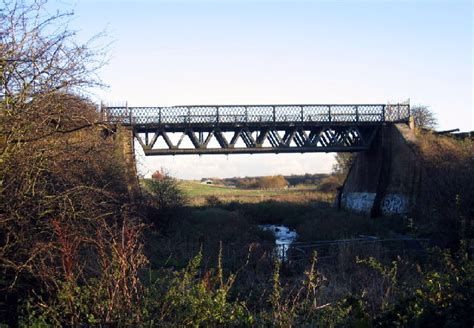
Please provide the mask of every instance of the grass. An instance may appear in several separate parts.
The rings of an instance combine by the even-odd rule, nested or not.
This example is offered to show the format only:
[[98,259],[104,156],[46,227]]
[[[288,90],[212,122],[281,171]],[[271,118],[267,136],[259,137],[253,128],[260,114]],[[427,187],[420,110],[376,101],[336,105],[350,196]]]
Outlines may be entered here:
[[[318,192],[314,186],[303,186],[282,190],[252,190],[213,185],[206,185],[192,181],[183,181],[179,183],[189,202],[187,206],[176,210],[168,224],[160,231],[149,230],[147,251],[151,266],[155,270],[175,270],[186,267],[187,263],[198,253],[203,256],[200,272],[207,285],[211,273],[215,272],[216,265],[222,265],[225,273],[236,273],[233,289],[229,294],[229,299],[233,301],[244,298],[247,308],[258,313],[268,307],[267,299],[272,291],[272,273],[274,269],[273,246],[274,236],[258,228],[258,224],[269,223],[282,224],[296,230],[299,242],[356,238],[360,235],[374,235],[381,238],[410,233],[406,220],[394,217],[379,218],[375,219],[345,211],[338,211],[331,206],[335,194]],[[424,256],[396,244],[374,243],[342,243],[317,248],[318,253],[317,272],[318,290],[316,300],[317,304],[340,304],[347,296],[360,295],[371,314],[377,313],[382,306],[395,302],[398,283],[392,277],[395,273],[403,286],[419,286],[419,274],[407,260],[419,261]],[[313,249],[300,244],[292,250],[290,262],[283,264],[279,272],[280,290],[285,300],[290,300],[297,284],[306,279]],[[378,272],[371,267],[358,263],[357,258],[366,259],[370,256],[374,257],[380,268]],[[220,202],[207,202],[205,197],[218,197]],[[403,255],[403,261],[399,260],[398,255]],[[385,269],[395,267],[396,271]]]
[[195,181],[180,181],[180,187],[188,198],[191,206],[199,206],[206,205],[206,198],[210,196],[217,196],[222,203],[240,202],[238,203],[257,203],[272,200],[296,203],[303,203],[313,201],[322,201],[330,202],[333,198],[332,194],[317,192],[316,186],[308,185],[300,185],[286,189],[271,189],[267,190],[257,189],[243,189],[217,185],[208,185]]
[[217,205],[207,203],[206,199],[211,196],[217,197],[219,201],[219,209],[222,216],[226,218],[225,212],[230,213],[234,216],[243,217],[245,221],[252,225],[261,224],[282,224],[296,230],[299,236],[298,241],[306,241],[355,238],[361,235],[375,235],[381,237],[391,237],[395,235],[408,233],[407,224],[402,218],[394,217],[378,218],[374,219],[346,211],[338,211],[332,207],[335,194],[317,191],[316,186],[299,186],[286,189],[275,190],[242,189],[223,186],[202,184],[195,181],[181,181],[180,186],[188,198],[191,211],[202,219],[192,220],[196,224],[202,224],[207,221],[202,212],[199,208],[211,210]]
[[[215,263],[220,245],[223,247],[224,263],[228,269],[236,269],[245,262],[249,245],[261,245],[258,247],[271,247],[274,241],[273,235],[258,228],[258,224],[281,224],[295,230],[298,234],[297,242],[312,242],[316,241],[358,238],[361,235],[369,235],[384,238],[408,233],[407,222],[400,218],[370,218],[345,211],[339,211],[332,207],[334,194],[321,192],[314,186],[300,186],[279,190],[242,189],[217,185],[208,185],[195,181],[180,181],[179,186],[187,198],[187,206],[171,212],[171,217],[166,221],[164,215],[156,215],[155,222],[160,228],[160,234],[149,236],[147,252],[153,267],[169,266],[177,268],[182,267],[201,249],[205,267],[211,267]],[[267,270],[266,266],[273,264],[265,250],[261,248],[255,255],[254,262],[256,270]]]

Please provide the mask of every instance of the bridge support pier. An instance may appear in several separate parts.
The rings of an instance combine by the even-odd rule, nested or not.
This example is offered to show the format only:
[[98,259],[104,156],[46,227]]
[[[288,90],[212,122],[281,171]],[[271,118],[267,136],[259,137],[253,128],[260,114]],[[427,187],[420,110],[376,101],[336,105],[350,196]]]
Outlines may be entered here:
[[338,197],[338,206],[349,210],[366,214],[374,217],[382,215],[408,215],[415,204],[420,175],[420,168],[415,149],[415,132],[406,124],[388,124],[380,128],[371,148],[367,151],[358,154],[350,170]]

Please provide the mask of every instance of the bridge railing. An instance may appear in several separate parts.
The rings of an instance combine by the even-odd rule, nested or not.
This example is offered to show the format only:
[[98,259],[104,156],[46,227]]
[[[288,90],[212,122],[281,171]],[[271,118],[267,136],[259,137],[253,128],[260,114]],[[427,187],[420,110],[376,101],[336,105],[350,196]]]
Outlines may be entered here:
[[339,122],[343,123],[362,122],[407,122],[411,113],[409,104],[371,104],[367,105],[360,104],[356,105],[224,105],[153,107],[106,107],[105,112],[109,121],[126,125],[159,124],[206,124],[217,125],[221,123],[235,124],[262,123],[284,123]]

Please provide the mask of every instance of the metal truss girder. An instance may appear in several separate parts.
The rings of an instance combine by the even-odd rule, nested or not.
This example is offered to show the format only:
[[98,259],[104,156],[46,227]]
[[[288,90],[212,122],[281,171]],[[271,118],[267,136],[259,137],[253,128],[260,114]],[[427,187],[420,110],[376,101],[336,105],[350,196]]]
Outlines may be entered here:
[[302,147],[307,144],[308,136],[304,130],[302,129],[298,129],[297,133],[295,135],[294,140],[298,147]]
[[228,148],[229,146],[229,142],[228,144],[227,140],[220,129],[216,129],[214,132],[214,136],[215,136],[221,148]]
[[[208,154],[255,153],[280,153],[303,152],[323,152],[342,151],[349,152],[360,151],[368,149],[375,137],[379,126],[368,126],[360,127],[354,125],[340,126],[333,126],[308,128],[291,126],[284,130],[264,127],[260,129],[250,129],[246,127],[237,127],[234,131],[223,131],[218,127],[197,131],[190,128],[185,128],[175,146],[164,129],[149,131],[154,133],[150,141],[147,136],[148,131],[134,131],[134,135],[143,149],[146,155]],[[156,142],[159,136],[164,138],[167,148],[155,148]],[[182,142],[187,135],[194,148],[181,148]],[[213,137],[217,142],[220,148],[209,148],[208,146]],[[235,147],[238,140],[242,140],[245,147]],[[225,133],[234,132],[229,143]],[[145,141],[139,134],[145,134]],[[268,140],[267,146],[263,145]]]
[[240,133],[242,139],[248,148],[252,148],[255,147],[256,143],[254,137],[253,139],[252,132],[246,129],[241,131],[241,135]]
[[258,135],[257,139],[256,140],[256,146],[261,147],[266,139],[268,135],[269,130],[268,128],[264,128]]
[[305,153],[326,152],[324,153],[333,152],[357,152],[369,150],[369,147],[360,146],[348,147],[338,147],[334,146],[332,147],[279,147],[275,148],[271,147],[261,147],[249,148],[245,147],[231,148],[220,148],[198,149],[152,149],[144,150],[145,156],[171,155],[216,154],[254,154],[277,153],[275,154],[284,153]]
[[186,129],[185,133],[186,133],[192,143],[196,149],[200,148],[200,143],[193,130],[191,129]]
[[229,145],[229,147],[233,148],[238,140],[242,132],[242,129],[238,129],[238,130],[234,132],[234,136],[233,136]]
[[270,130],[268,135],[269,141],[272,147],[277,147],[281,145],[282,144],[282,140],[278,132],[279,131],[271,130]]

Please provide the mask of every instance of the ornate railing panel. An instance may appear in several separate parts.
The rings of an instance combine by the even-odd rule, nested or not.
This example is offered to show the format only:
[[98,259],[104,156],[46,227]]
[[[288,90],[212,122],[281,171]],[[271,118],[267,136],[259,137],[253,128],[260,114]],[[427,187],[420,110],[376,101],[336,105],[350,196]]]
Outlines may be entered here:
[[263,123],[267,124],[278,123],[285,123],[338,122],[343,123],[366,122],[407,122],[410,115],[410,105],[404,104],[384,105],[380,104],[356,105],[247,105],[183,106],[161,107],[105,107],[106,120],[126,125],[167,124],[187,124],[191,125],[200,124],[216,125],[221,124],[242,124]]

